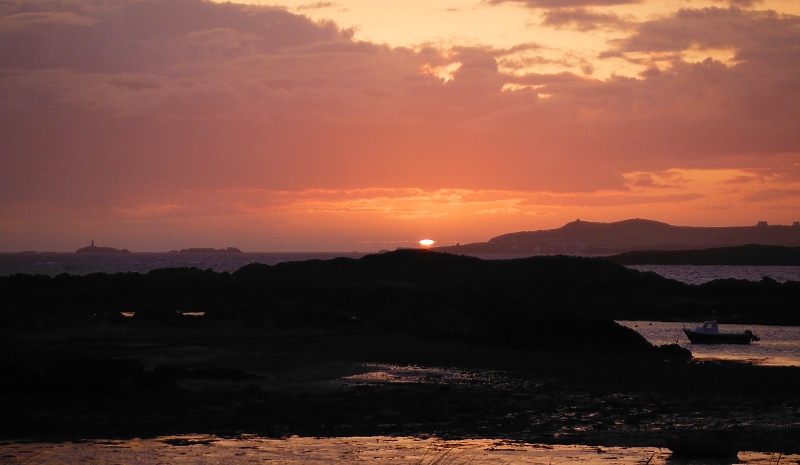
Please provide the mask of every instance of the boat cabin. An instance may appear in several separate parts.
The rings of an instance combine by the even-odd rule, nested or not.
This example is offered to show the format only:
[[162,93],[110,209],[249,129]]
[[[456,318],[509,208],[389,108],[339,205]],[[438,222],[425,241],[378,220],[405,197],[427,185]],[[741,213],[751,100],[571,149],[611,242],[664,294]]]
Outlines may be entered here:
[[701,326],[696,327],[694,331],[698,332],[711,333],[719,333],[718,324],[716,320],[710,320],[712,321],[707,321]]

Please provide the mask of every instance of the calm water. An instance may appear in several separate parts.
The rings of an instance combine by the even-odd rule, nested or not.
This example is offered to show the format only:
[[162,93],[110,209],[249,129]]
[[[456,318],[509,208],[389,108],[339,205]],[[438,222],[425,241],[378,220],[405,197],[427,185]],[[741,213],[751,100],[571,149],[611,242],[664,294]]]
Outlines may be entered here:
[[760,281],[766,276],[779,282],[794,281],[800,281],[800,266],[722,266],[672,265],[630,265],[629,268],[641,271],[651,271],[668,278],[691,284],[700,284],[718,279],[732,278],[753,281]]
[[[55,464],[78,463],[128,464],[154,465],[168,463],[177,465],[190,464],[239,464],[272,463],[287,465],[359,463],[405,465],[493,465],[497,464],[574,465],[667,465],[676,463],[668,450],[655,447],[600,447],[576,445],[543,445],[484,439],[454,441],[401,437],[302,438],[272,439],[248,437],[228,439],[211,436],[179,436],[143,440],[113,441],[88,441],[76,443],[49,444],[39,443],[0,444],[0,461],[10,464]],[[775,465],[780,457],[776,454],[742,451],[734,463],[754,465]],[[680,461],[694,465],[725,465],[732,461],[706,460]],[[799,455],[781,455],[779,463],[789,465],[797,465],[800,461]]]
[[[621,324],[634,329],[645,337],[650,342],[657,345],[676,343],[690,349],[695,358],[706,359],[722,359],[747,361],[759,364],[772,365],[800,366],[800,327],[748,325],[720,325],[720,330],[737,332],[749,329],[762,339],[748,345],[728,344],[691,344],[681,329],[685,324],[672,322],[626,321],[617,321]],[[696,322],[690,323],[686,322],[685,327],[692,329],[702,323]]]
[[63,273],[82,275],[98,272],[106,273],[133,272],[145,273],[154,269],[176,267],[195,267],[201,269],[212,269],[218,272],[233,272],[248,264],[257,263],[272,265],[283,262],[317,259],[325,260],[340,257],[360,258],[366,254],[357,252],[343,253],[321,253],[299,252],[297,253],[240,253],[236,254],[202,253],[179,254],[175,253],[86,254],[64,253],[38,253],[34,254],[0,253],[0,276],[7,276],[15,273],[38,274],[53,276]]
[[[320,259],[324,260],[340,257],[359,258],[367,254],[358,252],[329,253],[299,252],[295,253],[189,254],[147,253],[111,254],[40,253],[36,254],[0,253],[0,276],[6,276],[14,273],[56,275],[63,273],[82,275],[97,272],[109,273],[130,272],[145,273],[154,269],[172,267],[193,267],[231,272],[251,263],[276,264],[281,262]],[[800,267],[794,266],[700,266],[678,265],[633,265],[628,268],[644,271],[651,271],[663,276],[691,284],[700,284],[717,279],[733,278],[759,281],[766,276],[780,282],[800,280]],[[478,254],[480,259],[520,258],[506,254]]]

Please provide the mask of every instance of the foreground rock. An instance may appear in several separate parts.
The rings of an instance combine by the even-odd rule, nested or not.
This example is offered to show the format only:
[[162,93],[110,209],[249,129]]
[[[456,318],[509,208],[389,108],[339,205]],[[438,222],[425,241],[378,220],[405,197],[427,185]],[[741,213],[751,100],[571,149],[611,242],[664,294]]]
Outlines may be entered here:
[[[77,340],[56,343],[43,340],[18,341],[2,354],[17,360],[16,365],[0,364],[0,405],[5,420],[0,424],[0,438],[61,439],[140,437],[192,433],[230,435],[249,433],[272,437],[305,436],[433,435],[445,438],[503,438],[528,442],[663,446],[670,436],[713,432],[737,442],[745,450],[800,453],[796,440],[800,427],[800,370],[795,368],[761,367],[730,363],[691,363],[593,354],[473,347],[457,343],[432,342],[397,333],[353,334],[302,330],[263,333],[257,338],[244,331],[226,336],[202,337],[187,331],[157,338],[148,328],[133,329],[127,339]],[[412,374],[404,379],[380,374],[394,371]]]

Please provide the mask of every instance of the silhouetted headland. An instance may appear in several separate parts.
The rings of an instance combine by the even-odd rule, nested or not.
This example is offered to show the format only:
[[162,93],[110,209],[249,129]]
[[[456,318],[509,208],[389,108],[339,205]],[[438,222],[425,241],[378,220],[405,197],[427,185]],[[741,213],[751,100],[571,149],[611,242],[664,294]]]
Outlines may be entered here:
[[780,225],[771,225],[761,222],[753,226],[731,227],[699,227],[675,226],[660,222],[642,219],[632,219],[611,223],[592,222],[577,220],[557,229],[509,233],[492,238],[488,242],[438,247],[434,249],[444,252],[464,254],[491,253],[536,254],[550,255],[555,254],[606,255],[645,250],[683,250],[738,246],[753,244],[793,247],[800,247],[800,222],[794,222],[792,226]]

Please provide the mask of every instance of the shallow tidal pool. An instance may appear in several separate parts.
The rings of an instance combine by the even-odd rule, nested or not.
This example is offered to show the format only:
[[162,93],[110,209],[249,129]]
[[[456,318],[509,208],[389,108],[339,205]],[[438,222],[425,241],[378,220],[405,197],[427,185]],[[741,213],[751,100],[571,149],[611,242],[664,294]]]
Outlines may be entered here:
[[213,436],[176,436],[151,439],[117,440],[100,440],[60,443],[0,443],[0,464],[65,464],[69,463],[134,464],[152,465],[159,464],[273,464],[300,465],[354,463],[430,465],[533,464],[542,465],[580,464],[613,465],[673,465],[738,463],[757,465],[800,465],[800,456],[743,451],[739,453],[738,461],[706,459],[678,459],[673,457],[668,449],[653,447],[609,447],[531,444],[484,439],[446,441],[437,438],[384,437],[313,438],[293,437],[282,439],[270,439],[252,436],[245,436],[232,439]]

